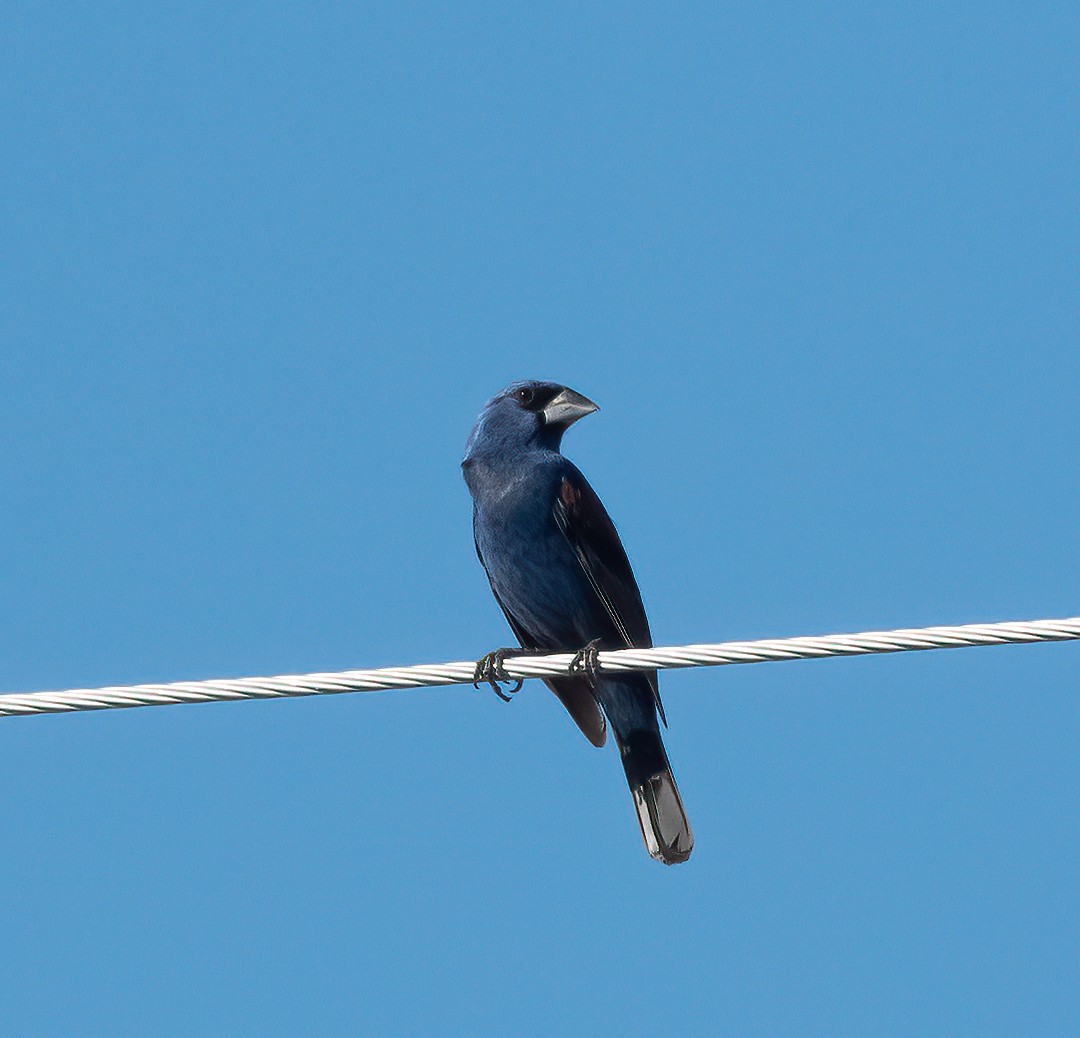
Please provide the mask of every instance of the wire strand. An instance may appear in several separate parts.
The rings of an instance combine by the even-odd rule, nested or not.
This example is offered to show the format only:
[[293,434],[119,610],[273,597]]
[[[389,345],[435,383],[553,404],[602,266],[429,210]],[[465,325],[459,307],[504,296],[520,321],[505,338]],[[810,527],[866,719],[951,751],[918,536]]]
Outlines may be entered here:
[[[1073,640],[1080,639],[1080,616],[1056,620],[1023,621],[844,634],[605,651],[598,654],[600,669],[608,672],[712,666],[990,645]],[[377,691],[473,683],[476,662],[458,662],[326,673],[209,680],[0,695],[0,717],[201,702],[275,698]],[[503,670],[512,679],[566,675],[575,654],[557,653],[552,655],[508,657]]]

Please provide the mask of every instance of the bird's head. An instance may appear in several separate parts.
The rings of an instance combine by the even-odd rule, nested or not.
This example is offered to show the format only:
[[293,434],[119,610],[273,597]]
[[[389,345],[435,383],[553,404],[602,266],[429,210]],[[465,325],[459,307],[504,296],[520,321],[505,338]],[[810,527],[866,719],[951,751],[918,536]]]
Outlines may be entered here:
[[479,454],[513,452],[535,447],[558,451],[564,431],[577,420],[597,410],[598,406],[580,393],[554,382],[535,380],[513,382],[485,405],[471,433],[466,449],[466,461]]

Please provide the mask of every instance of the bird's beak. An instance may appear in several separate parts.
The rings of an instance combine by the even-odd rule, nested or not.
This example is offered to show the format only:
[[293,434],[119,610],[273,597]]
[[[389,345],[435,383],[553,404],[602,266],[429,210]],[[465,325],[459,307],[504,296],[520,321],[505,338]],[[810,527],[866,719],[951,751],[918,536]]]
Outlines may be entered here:
[[546,425],[565,429],[581,418],[598,410],[599,406],[581,394],[564,387],[541,412]]

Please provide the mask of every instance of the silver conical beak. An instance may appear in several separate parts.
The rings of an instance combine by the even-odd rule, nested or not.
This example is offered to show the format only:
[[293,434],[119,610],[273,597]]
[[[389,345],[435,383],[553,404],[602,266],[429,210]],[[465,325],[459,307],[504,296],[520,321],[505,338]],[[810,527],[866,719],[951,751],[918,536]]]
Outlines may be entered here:
[[569,389],[562,389],[541,412],[546,425],[558,427],[565,429],[581,418],[598,410],[599,406],[581,394]]

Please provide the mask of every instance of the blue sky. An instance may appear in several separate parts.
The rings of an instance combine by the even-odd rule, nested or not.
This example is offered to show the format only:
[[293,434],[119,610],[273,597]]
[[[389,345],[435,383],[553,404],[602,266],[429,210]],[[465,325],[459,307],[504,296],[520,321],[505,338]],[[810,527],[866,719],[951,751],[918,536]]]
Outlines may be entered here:
[[[1078,261],[1077,12],[1067,5],[545,5],[17,5],[4,11],[0,284],[0,689],[16,691],[474,658],[509,639],[473,552],[460,450],[482,402],[515,377],[558,378],[602,404],[564,443],[620,525],[660,644],[1070,615],[1078,609]],[[1077,645],[1065,644],[693,671],[663,675],[671,754],[698,842],[690,864],[666,870],[644,855],[615,753],[591,749],[543,686],[529,685],[511,706],[469,688],[0,720],[0,1030],[8,1034],[913,1034],[1074,1034],[1080,1027]]]

